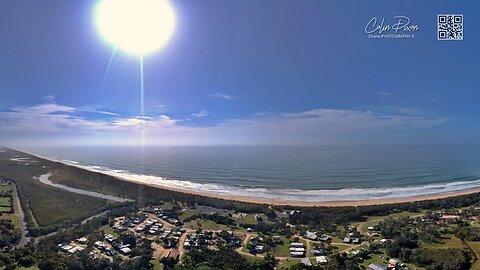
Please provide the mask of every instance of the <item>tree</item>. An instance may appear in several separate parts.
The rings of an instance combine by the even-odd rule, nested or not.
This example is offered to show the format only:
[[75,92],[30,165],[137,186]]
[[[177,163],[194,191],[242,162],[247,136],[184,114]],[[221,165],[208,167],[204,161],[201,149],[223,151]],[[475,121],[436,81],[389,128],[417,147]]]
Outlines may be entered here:
[[31,256],[24,256],[26,257],[21,257],[19,261],[18,262],[19,265],[27,268],[33,266],[36,262],[35,258]]

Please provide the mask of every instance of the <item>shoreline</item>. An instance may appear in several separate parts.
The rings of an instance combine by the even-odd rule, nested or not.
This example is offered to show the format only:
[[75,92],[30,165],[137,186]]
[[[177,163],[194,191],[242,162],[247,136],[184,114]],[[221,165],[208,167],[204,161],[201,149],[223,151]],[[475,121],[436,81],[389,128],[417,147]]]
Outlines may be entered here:
[[463,190],[432,194],[395,198],[355,200],[323,201],[300,201],[263,198],[230,194],[223,194],[206,191],[197,191],[189,189],[184,189],[175,187],[135,180],[86,168],[83,166],[64,161],[55,160],[32,153],[16,150],[35,157],[53,162],[57,162],[69,166],[96,173],[107,175],[113,177],[117,180],[174,192],[205,197],[246,203],[263,204],[278,206],[307,207],[337,207],[378,205],[402,203],[424,201],[448,198],[477,193],[480,193],[480,187],[471,188]]
[[97,192],[90,191],[66,186],[66,185],[59,184],[53,183],[49,178],[55,173],[47,173],[38,177],[38,179],[41,183],[57,188],[65,190],[69,192],[85,195],[103,199],[107,200],[121,203],[124,202],[132,201],[133,200],[117,197],[118,196],[109,195]]
[[120,177],[114,176],[115,178],[120,180],[152,187],[186,194],[233,201],[258,204],[266,204],[276,206],[310,207],[336,207],[359,206],[364,206],[388,204],[404,203],[420,201],[424,201],[454,197],[471,194],[480,193],[480,187],[466,190],[444,193],[397,198],[362,200],[342,201],[328,201],[310,202],[290,201],[258,198],[246,196],[217,194],[212,192],[196,191],[170,187],[156,184],[146,183]]

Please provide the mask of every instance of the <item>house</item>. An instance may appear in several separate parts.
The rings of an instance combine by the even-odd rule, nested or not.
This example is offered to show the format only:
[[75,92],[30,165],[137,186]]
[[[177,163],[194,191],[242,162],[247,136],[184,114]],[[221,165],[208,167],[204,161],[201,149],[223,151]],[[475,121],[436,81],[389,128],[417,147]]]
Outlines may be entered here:
[[400,265],[400,262],[394,259],[390,259],[388,263],[388,267],[392,269],[393,269]]
[[368,269],[373,270],[384,270],[388,269],[385,265],[377,263],[372,263],[368,265]]
[[351,238],[352,245],[353,244],[360,244],[361,240],[360,242],[360,238]]
[[96,241],[94,244],[94,248],[95,247],[101,250],[105,249],[106,245],[106,244],[100,241]]
[[302,263],[306,266],[312,266],[312,264],[308,258],[302,258],[301,260],[301,264]]
[[304,255],[304,253],[302,252],[290,252],[290,256],[293,257],[303,257]]
[[264,246],[262,245],[259,245],[255,246],[255,252],[258,253],[263,253],[264,251]]
[[328,263],[328,261],[326,257],[324,256],[317,256],[316,259],[317,264],[324,264]]
[[304,257],[305,255],[305,251],[304,244],[300,242],[292,242],[289,249],[291,257]]
[[131,249],[128,247],[124,247],[119,250],[125,255],[127,255],[131,253]]
[[84,247],[77,246],[75,247],[74,247],[68,250],[68,253],[73,254],[77,252],[81,251],[85,249]]
[[333,238],[331,236],[327,235],[322,235],[318,240],[322,241],[323,242],[329,241]]
[[289,215],[293,216],[294,215],[297,213],[300,213],[300,210],[289,210],[291,211],[287,211]]
[[316,241],[318,238],[317,234],[315,233],[317,232],[314,232],[306,231],[304,235],[304,237],[310,240]]
[[67,245],[63,245],[62,247],[61,245],[61,250],[65,252],[68,252],[71,248],[72,250],[73,246]]
[[273,237],[273,242],[276,244],[281,244],[282,243],[281,238],[282,237],[276,236]]
[[344,243],[350,243],[351,242],[351,238],[349,237],[345,237],[343,240]]
[[78,243],[82,244],[86,244],[88,240],[86,237],[80,237],[82,238],[78,238],[77,241]]
[[248,233],[249,232],[253,232],[253,229],[249,227],[249,228],[246,229]]
[[305,247],[303,246],[305,245],[301,242],[292,242],[290,245],[290,247],[301,248]]
[[315,256],[326,255],[328,252],[326,250],[322,249],[313,249],[311,252],[312,255]]
[[384,244],[387,242],[392,241],[388,239],[382,239],[378,241],[381,243]]

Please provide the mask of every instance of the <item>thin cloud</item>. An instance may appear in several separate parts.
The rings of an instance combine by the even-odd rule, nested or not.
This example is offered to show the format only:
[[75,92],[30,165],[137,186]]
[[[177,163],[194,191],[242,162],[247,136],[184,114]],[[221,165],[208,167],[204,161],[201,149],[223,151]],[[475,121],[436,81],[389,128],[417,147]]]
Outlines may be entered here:
[[84,106],[77,109],[76,110],[76,111],[81,112],[87,112],[96,113],[113,116],[119,116],[119,114],[112,112],[100,109],[95,107],[89,106]]
[[43,97],[43,100],[47,103],[56,103],[55,98],[55,96],[53,95],[47,95]]
[[11,109],[12,111],[27,114],[41,114],[60,113],[70,113],[75,111],[76,109],[72,107],[61,105],[54,103],[43,103],[45,104],[41,104],[27,107],[16,107]]
[[222,93],[214,93],[216,94],[212,94],[211,97],[216,98],[218,98],[228,100],[234,100],[234,97],[230,95]]
[[192,117],[201,118],[205,117],[209,115],[208,111],[204,110],[201,111],[196,113],[191,114]]
[[385,96],[391,96],[392,94],[392,93],[384,91],[383,91],[376,92],[380,95]]
[[[173,119],[167,115],[137,116],[114,116],[110,118],[88,118],[77,115],[75,108],[58,104],[42,104],[34,106],[13,108],[5,111],[0,111],[0,128],[3,132],[0,137],[4,141],[11,137],[12,142],[17,144],[21,142],[22,136],[31,140],[32,136],[38,136],[38,142],[43,138],[57,137],[68,143],[76,141],[81,142],[89,142],[96,141],[100,138],[112,144],[135,144],[140,137],[145,136],[149,144],[331,144],[376,143],[380,139],[391,140],[394,144],[399,135],[404,133],[413,134],[417,131],[433,128],[446,123],[445,119],[426,117],[418,114],[410,115],[400,113],[392,114],[381,114],[368,111],[333,109],[318,109],[291,113],[267,114],[258,114],[248,117],[223,120],[212,126],[189,126],[188,122]],[[194,117],[204,117],[209,114],[206,110],[191,115]]]

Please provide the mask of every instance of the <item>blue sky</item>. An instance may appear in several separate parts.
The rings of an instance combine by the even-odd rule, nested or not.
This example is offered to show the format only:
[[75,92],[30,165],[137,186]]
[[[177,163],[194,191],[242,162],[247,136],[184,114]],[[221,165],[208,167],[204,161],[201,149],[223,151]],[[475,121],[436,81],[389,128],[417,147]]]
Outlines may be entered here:
[[[479,81],[480,45],[480,3],[476,1],[316,1],[312,0],[288,1],[269,0],[257,1],[172,1],[177,17],[177,28],[169,44],[163,49],[145,58],[145,115],[140,116],[139,73],[139,58],[121,52],[117,53],[103,85],[106,67],[113,49],[99,37],[93,22],[93,11],[96,1],[73,0],[69,1],[54,0],[36,1],[2,1],[0,11],[0,95],[0,145],[91,144],[246,144],[477,144],[480,133]],[[419,27],[414,39],[369,39],[364,29],[370,18],[377,17],[391,23],[396,15],[408,16]],[[460,13],[464,15],[464,41],[438,41],[436,37],[436,22],[438,13]]]

